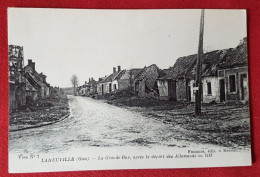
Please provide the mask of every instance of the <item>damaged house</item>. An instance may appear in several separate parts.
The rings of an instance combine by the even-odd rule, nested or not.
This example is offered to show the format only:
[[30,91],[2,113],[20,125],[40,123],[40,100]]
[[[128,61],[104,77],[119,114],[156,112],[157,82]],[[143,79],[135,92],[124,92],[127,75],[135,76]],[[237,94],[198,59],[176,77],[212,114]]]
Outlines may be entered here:
[[107,76],[99,78],[96,84],[97,84],[97,88],[95,89],[97,89],[97,93],[98,95],[102,95],[102,91],[103,87],[102,89],[102,83],[101,83],[106,77]]
[[[195,85],[196,69],[197,55],[195,54],[189,56],[177,58],[176,62],[167,75],[158,79],[158,86],[160,94],[160,99],[168,100],[181,101],[188,101],[195,102],[195,92],[196,88]],[[218,88],[217,65],[221,59],[227,52],[227,50],[217,50],[203,54],[202,61],[202,98],[203,102],[218,101],[218,94],[219,90]]]
[[121,66],[118,66],[116,72],[116,67],[113,67],[113,73],[106,77],[102,78],[101,77],[97,83],[97,93],[100,95],[113,92],[120,90],[133,89],[134,83],[134,79],[142,70],[143,69],[133,68],[135,69],[125,70],[121,70]]
[[10,112],[18,109],[25,108],[26,105],[31,104],[40,99],[44,99],[49,97],[51,92],[50,90],[51,86],[46,81],[47,76],[42,73],[39,74],[35,69],[35,62],[32,62],[32,60],[28,60],[28,65],[24,67],[23,47],[14,45],[9,45],[9,108]]
[[170,68],[166,75],[157,79],[158,88],[160,97],[159,98],[163,100],[172,100],[177,101],[175,100],[181,101],[185,100],[186,101],[190,101],[190,90],[189,83],[190,79],[187,75],[190,70],[194,65],[196,62],[196,55],[189,55],[191,56],[181,57],[176,60],[176,62],[172,68]]
[[112,91],[120,90],[124,90],[128,89],[132,90],[133,88],[134,83],[134,79],[142,70],[143,69],[134,68],[136,69],[124,70],[123,70],[114,77],[112,83]]
[[82,96],[86,96],[87,85],[86,81],[85,84],[81,86],[77,87],[77,95]]
[[160,69],[154,64],[151,65],[143,68],[141,72],[135,77],[134,82],[134,91],[136,95],[143,97],[157,97],[158,95],[158,91],[157,80],[160,75]]
[[24,77],[23,78],[24,70],[23,68],[24,64],[23,47],[14,45],[9,45],[9,111],[12,112],[12,111],[20,108],[26,104],[26,99],[25,95],[26,89],[26,85]]
[[218,88],[220,88],[219,99],[222,102],[232,102],[236,101],[247,102],[249,99],[248,75],[248,62],[247,43],[247,39],[246,37],[241,40],[241,41],[237,47],[232,49],[227,52],[225,56],[221,59],[218,65]]
[[[202,100],[204,103],[208,103],[212,101],[216,102],[220,102],[219,95],[220,91],[218,83],[218,79],[217,72],[218,67],[217,67],[220,60],[228,53],[232,49],[227,49],[225,50],[218,50],[210,52],[203,54],[202,63]],[[190,81],[188,85],[190,86],[191,92],[191,99],[190,101],[194,102],[195,100],[195,92],[196,87],[195,87],[196,67],[196,63],[192,68],[188,75],[189,75]]]
[[[233,48],[222,50],[210,52],[203,55],[202,72],[202,93],[203,102],[208,103],[212,101],[219,102],[229,102],[240,101],[244,102],[248,101],[249,96],[248,83],[248,66],[247,43],[246,38],[244,38],[236,48]],[[191,101],[195,101],[195,95],[193,90],[195,83],[194,79],[190,81],[190,83],[192,92],[191,97]],[[192,78],[195,78],[195,66],[191,72]]]
[[[218,50],[210,52],[203,54],[202,61],[202,98],[203,102],[208,103],[212,101],[219,102],[236,100],[248,100],[248,78],[247,73],[248,69],[247,62],[247,53],[246,40],[243,40],[239,45],[239,46],[233,49]],[[165,77],[160,77],[157,81],[160,95],[160,99],[167,100],[188,101],[195,102],[195,89],[196,65],[197,55],[189,55],[191,56],[181,57],[175,61],[176,62]]]
[[[38,99],[44,99],[49,97],[50,95],[50,86],[46,81],[46,75],[45,75],[42,73],[39,74],[35,69],[35,62],[31,62],[33,61],[30,59],[28,61],[28,65],[24,67],[24,71],[25,73],[24,75],[27,81],[27,88],[26,92],[27,100],[35,101]],[[38,92],[36,93],[35,94],[35,89]]]
[[88,86],[86,94],[87,96],[92,95],[97,93],[97,80],[96,82],[93,78],[89,78],[89,82],[87,84]]
[[89,78],[89,82],[85,81],[85,84],[81,86],[77,87],[77,95],[84,96],[88,96],[92,94],[95,94],[97,91],[97,83],[93,78]]

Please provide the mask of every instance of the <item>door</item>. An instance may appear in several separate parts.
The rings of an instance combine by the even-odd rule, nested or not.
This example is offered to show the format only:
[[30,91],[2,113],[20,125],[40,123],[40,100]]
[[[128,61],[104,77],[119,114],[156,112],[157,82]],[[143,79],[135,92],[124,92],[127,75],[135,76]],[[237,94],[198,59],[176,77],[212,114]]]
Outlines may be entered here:
[[246,74],[242,74],[241,77],[241,100],[249,101],[248,100],[248,82],[247,75]]
[[109,83],[109,94],[112,90],[112,85],[113,84]]
[[189,86],[187,86],[187,100],[188,102],[191,101],[191,87]]
[[26,100],[25,97],[25,90],[24,92],[22,86],[18,86],[15,91],[15,95],[16,109],[17,109],[21,108],[24,104]]
[[136,81],[135,84],[135,91],[134,89],[135,93],[136,94],[138,95],[139,91],[139,81]]
[[104,93],[104,85],[102,83],[101,91],[101,95],[105,94]]
[[168,90],[169,100],[177,101],[176,100],[176,81],[170,80],[168,80]]
[[220,102],[225,102],[226,101],[225,90],[225,80],[224,79],[220,79],[219,82],[220,96]]

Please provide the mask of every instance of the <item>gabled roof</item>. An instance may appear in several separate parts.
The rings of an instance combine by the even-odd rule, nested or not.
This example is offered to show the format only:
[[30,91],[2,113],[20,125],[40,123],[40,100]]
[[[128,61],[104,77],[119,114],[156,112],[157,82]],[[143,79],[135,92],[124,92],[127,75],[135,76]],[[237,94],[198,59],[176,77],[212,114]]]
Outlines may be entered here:
[[153,64],[147,67],[144,67],[142,71],[136,76],[134,80],[141,83],[145,83],[146,88],[150,90],[153,90],[154,88],[154,84],[155,86],[156,81],[158,78],[160,71],[160,70],[157,65]]
[[[42,74],[40,74],[35,70],[32,71],[34,72],[29,74],[33,75],[33,77],[42,83],[49,87],[50,87],[50,84],[43,80],[42,76],[40,75]],[[31,66],[27,65],[23,68],[27,69],[25,68],[30,67],[31,69]]]
[[101,81],[99,82],[101,83],[112,82],[113,78],[121,71],[117,72],[119,71],[115,72],[111,74]]
[[34,87],[36,85],[41,87],[45,86],[43,85],[45,84],[35,78],[35,76],[30,73],[25,73],[25,75],[24,73],[26,80],[27,78],[31,85],[32,84]]
[[131,74],[133,77],[134,78],[141,72],[144,70],[141,68],[134,68],[129,70],[131,73]]
[[98,81],[92,80],[91,79],[88,83],[90,86],[90,84],[94,84]]
[[25,79],[26,85],[25,83],[26,87],[26,91],[37,91],[37,88],[34,87],[28,80],[29,79]]
[[247,66],[248,64],[248,54],[247,43],[247,39],[246,37],[241,40],[239,44],[236,48],[230,49],[227,53],[222,59],[219,63],[218,66],[220,69],[226,68],[229,68],[243,66]]
[[116,75],[112,78],[112,82],[114,80],[117,80],[121,78],[126,72],[126,70],[122,70],[118,72],[117,75]]
[[179,77],[184,77],[186,74],[194,64],[195,64],[197,55],[195,54],[193,55],[191,55],[183,57],[178,58],[175,63],[173,67],[170,68],[170,72],[169,70],[166,75],[159,78],[160,80],[171,79],[177,79]]
[[157,70],[159,74],[159,69],[157,65],[155,64],[153,64],[147,67],[145,66],[134,79],[137,80],[141,80],[148,74],[146,73],[147,71],[148,70],[153,67],[155,67]]
[[[203,54],[202,61],[202,76],[217,76],[217,66],[218,64],[222,59],[230,50],[231,49],[227,49],[223,50],[217,50],[213,51]],[[185,78],[186,77],[192,79],[194,79],[196,75],[196,71],[197,65],[196,66],[197,61],[196,60],[194,64],[186,74]],[[197,55],[196,58],[197,60]]]
[[167,69],[160,69],[159,76],[158,77],[160,78],[165,76],[168,75],[171,70],[171,68]]
[[[238,56],[235,58],[239,58],[244,56],[242,55],[238,55],[239,52],[235,53],[233,49],[225,49],[223,50],[217,50],[213,51],[203,54],[202,59],[202,76],[216,76],[217,74],[217,69],[218,69],[221,62],[224,59],[228,57],[226,64],[229,63],[234,60],[232,55],[236,54]],[[197,54],[193,54],[195,55],[184,56],[186,57],[181,57],[177,59],[175,64],[174,65],[166,75],[159,78],[161,80],[173,79],[184,78],[182,77],[193,79],[195,78],[197,65],[196,66],[197,60]],[[239,59],[239,63],[242,61],[243,63],[243,60],[240,61]]]

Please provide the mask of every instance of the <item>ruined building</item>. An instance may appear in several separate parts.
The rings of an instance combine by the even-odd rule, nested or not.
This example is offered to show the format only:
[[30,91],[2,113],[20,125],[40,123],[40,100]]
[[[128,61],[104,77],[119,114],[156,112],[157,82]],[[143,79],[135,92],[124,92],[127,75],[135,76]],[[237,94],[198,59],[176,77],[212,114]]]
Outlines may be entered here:
[[46,81],[47,76],[42,73],[38,73],[35,68],[35,62],[32,62],[32,60],[28,60],[28,65],[24,67],[23,47],[14,45],[9,45],[9,111],[11,112],[15,110],[20,109],[29,104],[33,104],[36,100],[48,98],[50,95],[50,85]]
[[12,111],[25,105],[26,103],[25,93],[26,91],[26,86],[25,81],[23,77],[24,72],[23,67],[24,64],[23,47],[14,45],[9,45],[9,111],[12,112]]
[[[230,102],[239,101],[244,102],[248,101],[249,96],[248,85],[248,69],[247,42],[245,37],[237,47],[228,49],[214,51],[203,54],[202,59],[202,101],[206,103],[213,102]],[[195,86],[195,82],[197,54],[187,56],[178,58],[168,74],[164,76],[159,78],[157,81],[158,86],[160,95],[160,99],[167,100],[188,101],[195,102],[195,92],[197,88]]]

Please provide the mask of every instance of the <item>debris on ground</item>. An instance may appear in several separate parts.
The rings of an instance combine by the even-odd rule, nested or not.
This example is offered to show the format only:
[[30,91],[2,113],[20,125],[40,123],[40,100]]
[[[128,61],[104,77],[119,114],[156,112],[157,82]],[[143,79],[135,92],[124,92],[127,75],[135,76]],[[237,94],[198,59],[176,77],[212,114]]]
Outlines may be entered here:
[[162,121],[167,124],[180,127],[182,130],[181,134],[177,133],[175,138],[188,141],[211,144],[234,148],[240,147],[244,148],[250,146],[250,127],[249,108],[248,103],[243,104],[239,102],[233,103],[218,103],[214,101],[202,104],[202,115],[197,117],[194,113],[194,103],[170,101],[166,101],[153,98],[143,98],[136,96],[131,91],[120,91],[94,97],[97,99],[107,100],[108,103],[113,105],[127,108],[139,112],[145,116]]
[[56,122],[63,118],[67,115],[69,114],[69,107],[67,98],[64,94],[64,96],[59,98],[60,99],[49,98],[42,100],[38,101],[32,105],[27,105],[27,107],[21,109],[14,112],[10,113],[9,120],[9,130],[12,131],[18,130],[30,127],[32,127],[49,124]]

